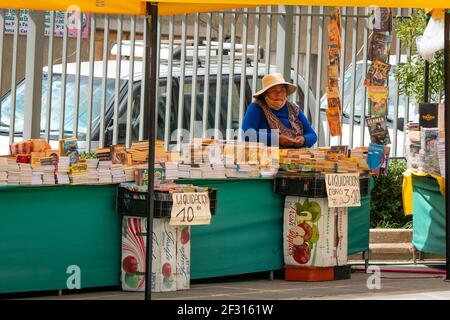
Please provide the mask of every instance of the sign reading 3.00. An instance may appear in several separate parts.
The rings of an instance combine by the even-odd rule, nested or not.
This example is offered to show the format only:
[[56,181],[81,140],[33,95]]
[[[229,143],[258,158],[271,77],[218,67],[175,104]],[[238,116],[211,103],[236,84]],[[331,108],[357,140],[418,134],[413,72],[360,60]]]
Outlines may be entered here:
[[172,197],[173,203],[171,213],[171,217],[169,223],[171,225],[193,225],[210,224],[211,219],[210,204],[209,196],[207,192],[202,193],[172,193]]
[[360,184],[359,173],[346,173],[344,174],[326,174],[325,177],[326,187],[328,199],[328,205],[330,208],[337,207],[356,207],[361,206],[360,201]]

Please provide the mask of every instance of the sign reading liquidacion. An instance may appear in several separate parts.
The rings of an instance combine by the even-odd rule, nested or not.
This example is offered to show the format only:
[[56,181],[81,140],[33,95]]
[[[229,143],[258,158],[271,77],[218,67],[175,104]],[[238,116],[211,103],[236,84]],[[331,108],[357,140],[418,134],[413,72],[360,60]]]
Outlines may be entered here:
[[210,224],[211,217],[210,206],[210,202],[208,193],[172,193],[172,197],[173,203],[171,213],[170,225],[191,225]]
[[360,201],[360,192],[359,173],[346,173],[344,174],[326,174],[325,177],[326,187],[328,199],[328,205],[330,208],[337,207],[356,207],[361,206]]

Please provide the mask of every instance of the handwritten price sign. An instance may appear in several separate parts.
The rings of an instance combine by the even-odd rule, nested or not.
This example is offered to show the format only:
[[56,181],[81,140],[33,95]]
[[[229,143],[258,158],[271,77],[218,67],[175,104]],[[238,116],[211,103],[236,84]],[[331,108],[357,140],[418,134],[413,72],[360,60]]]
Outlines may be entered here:
[[172,197],[173,203],[171,213],[171,217],[169,223],[171,225],[195,225],[210,224],[211,218],[209,195],[205,192],[206,193],[172,193]]
[[330,208],[337,207],[356,207],[361,206],[360,201],[360,192],[359,173],[346,173],[344,174],[326,174],[325,177],[326,187],[328,198],[328,205]]

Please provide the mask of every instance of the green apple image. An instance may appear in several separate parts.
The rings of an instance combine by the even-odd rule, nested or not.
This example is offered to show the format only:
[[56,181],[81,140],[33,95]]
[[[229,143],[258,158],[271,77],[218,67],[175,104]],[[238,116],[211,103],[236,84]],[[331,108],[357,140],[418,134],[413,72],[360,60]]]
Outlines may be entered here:
[[319,239],[319,230],[316,224],[314,224],[312,228],[312,235],[310,239],[308,240],[311,241],[313,243],[317,243],[317,242]]
[[131,288],[137,288],[139,281],[139,276],[127,273],[125,275],[125,279],[124,279],[126,284]]

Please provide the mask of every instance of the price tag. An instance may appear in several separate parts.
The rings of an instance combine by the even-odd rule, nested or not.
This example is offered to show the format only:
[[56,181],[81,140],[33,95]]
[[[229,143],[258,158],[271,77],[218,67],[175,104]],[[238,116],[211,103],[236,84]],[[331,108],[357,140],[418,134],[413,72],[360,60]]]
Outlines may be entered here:
[[325,177],[326,187],[328,198],[328,205],[330,208],[341,207],[356,207],[361,206],[360,201],[360,186],[359,173],[346,173],[344,174],[326,174]]
[[211,218],[209,195],[206,191],[201,193],[172,193],[172,197],[173,203],[171,213],[171,217],[169,223],[171,225],[195,225],[210,224]]

